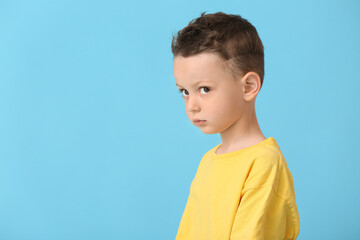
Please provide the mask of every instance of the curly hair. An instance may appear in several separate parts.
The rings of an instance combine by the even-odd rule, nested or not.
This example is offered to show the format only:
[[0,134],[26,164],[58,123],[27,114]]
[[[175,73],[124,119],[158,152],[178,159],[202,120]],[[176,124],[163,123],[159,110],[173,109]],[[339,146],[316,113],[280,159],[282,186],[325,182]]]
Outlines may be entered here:
[[192,56],[204,52],[210,52],[218,54],[223,63],[229,68],[234,78],[245,75],[248,71],[254,71],[259,75],[261,82],[260,90],[263,84],[264,74],[264,47],[255,27],[246,19],[241,17],[240,15],[228,14],[222,12],[218,12],[213,14],[206,14],[206,16],[204,11],[199,18],[194,19],[184,28],[177,32],[177,36],[173,35],[171,47],[174,58],[179,55],[183,57]]

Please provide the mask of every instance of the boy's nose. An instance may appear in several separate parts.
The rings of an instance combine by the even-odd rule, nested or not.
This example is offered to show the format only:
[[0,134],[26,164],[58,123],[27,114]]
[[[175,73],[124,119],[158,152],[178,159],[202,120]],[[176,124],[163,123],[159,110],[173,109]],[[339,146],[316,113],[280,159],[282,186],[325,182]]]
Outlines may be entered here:
[[197,100],[194,98],[189,98],[188,101],[187,105],[187,109],[189,112],[198,111],[200,110],[200,107]]

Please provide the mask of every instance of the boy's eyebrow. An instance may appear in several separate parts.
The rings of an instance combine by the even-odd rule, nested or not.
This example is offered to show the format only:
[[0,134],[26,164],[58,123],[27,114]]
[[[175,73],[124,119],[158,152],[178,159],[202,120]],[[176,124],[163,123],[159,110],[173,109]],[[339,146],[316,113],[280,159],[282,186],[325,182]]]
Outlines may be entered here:
[[[191,86],[193,87],[201,83],[207,83],[205,82],[209,83],[212,81],[200,81],[195,83]],[[176,83],[176,86],[182,87],[182,86]]]

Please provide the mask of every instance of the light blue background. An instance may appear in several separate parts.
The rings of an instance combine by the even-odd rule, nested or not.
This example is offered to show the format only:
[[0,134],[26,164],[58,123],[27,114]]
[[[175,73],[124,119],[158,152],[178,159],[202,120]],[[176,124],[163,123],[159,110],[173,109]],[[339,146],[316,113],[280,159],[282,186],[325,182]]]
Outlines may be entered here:
[[55,1],[0,1],[0,240],[99,239],[174,239],[184,210],[191,183],[203,154],[221,142],[220,135],[205,135],[187,119],[183,101],[177,90],[172,72],[172,55],[170,47],[172,36],[202,12],[213,13],[219,11],[242,15],[256,27],[265,47],[265,80],[256,102],[258,120],[265,137],[272,136],[278,141],[293,175],[300,218],[300,233],[298,239],[358,239],[360,232],[358,225],[360,215],[359,174],[359,116],[360,22],[360,1],[204,1],[96,1],[61,0]]

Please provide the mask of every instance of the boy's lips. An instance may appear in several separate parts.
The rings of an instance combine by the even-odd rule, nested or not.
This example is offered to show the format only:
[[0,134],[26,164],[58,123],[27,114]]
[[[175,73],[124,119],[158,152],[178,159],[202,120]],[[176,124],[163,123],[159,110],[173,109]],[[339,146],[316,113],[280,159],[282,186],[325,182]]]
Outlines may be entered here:
[[194,119],[194,123],[197,124],[202,124],[206,122],[206,120]]

